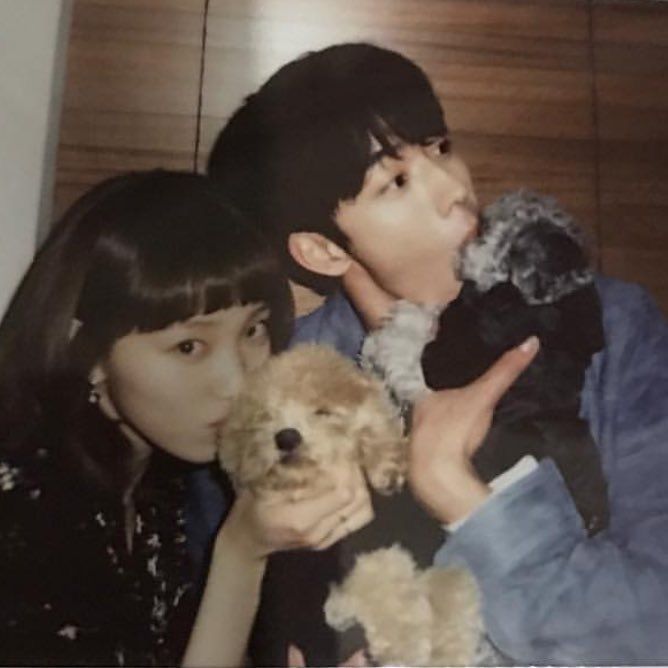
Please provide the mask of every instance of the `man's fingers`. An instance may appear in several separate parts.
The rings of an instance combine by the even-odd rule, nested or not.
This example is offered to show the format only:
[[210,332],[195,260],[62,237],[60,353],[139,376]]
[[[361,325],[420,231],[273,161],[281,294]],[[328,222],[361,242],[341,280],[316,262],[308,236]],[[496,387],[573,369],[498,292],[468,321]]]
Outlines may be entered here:
[[534,358],[539,348],[539,340],[533,335],[520,345],[506,352],[479,378],[468,387],[475,388],[475,394],[480,397],[488,406],[493,407],[531,362]]
[[288,648],[287,665],[293,668],[300,668],[306,666],[305,659],[302,651],[298,647],[291,643]]

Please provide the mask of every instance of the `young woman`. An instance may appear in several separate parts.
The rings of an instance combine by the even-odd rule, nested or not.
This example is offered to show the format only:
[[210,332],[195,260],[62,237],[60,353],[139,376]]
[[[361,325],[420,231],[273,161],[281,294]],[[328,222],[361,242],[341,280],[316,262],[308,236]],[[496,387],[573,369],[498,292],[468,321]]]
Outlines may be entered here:
[[287,344],[294,316],[289,289],[272,255],[233,210],[220,201],[203,176],[158,171],[121,176],[95,187],[68,211],[36,258],[13,299],[0,330],[0,663],[37,665],[240,665],[268,553],[297,546],[323,548],[367,521],[371,513],[362,482],[352,474],[320,496],[293,503],[254,499],[241,493],[216,537],[203,596],[196,595],[185,544],[184,478],[195,466],[214,461],[217,433],[246,374]]

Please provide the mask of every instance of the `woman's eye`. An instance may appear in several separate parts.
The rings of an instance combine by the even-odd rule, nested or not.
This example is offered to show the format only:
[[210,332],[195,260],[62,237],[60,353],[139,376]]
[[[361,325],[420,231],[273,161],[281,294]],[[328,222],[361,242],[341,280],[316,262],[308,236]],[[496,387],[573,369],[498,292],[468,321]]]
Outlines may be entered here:
[[405,186],[407,182],[407,178],[405,174],[400,173],[394,178],[393,183],[397,188],[401,188]]
[[260,340],[266,338],[268,335],[268,325],[266,319],[258,322],[251,325],[246,331],[246,338],[254,340]]
[[200,353],[203,349],[203,342],[193,339],[186,339],[176,344],[175,349],[181,354],[187,356],[192,356]]

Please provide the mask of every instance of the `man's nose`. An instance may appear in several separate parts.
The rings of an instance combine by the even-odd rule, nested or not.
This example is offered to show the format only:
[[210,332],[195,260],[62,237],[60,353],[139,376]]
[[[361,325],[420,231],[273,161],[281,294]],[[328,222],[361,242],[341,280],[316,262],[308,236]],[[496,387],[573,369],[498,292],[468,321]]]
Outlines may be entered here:
[[461,204],[467,204],[468,198],[468,191],[465,183],[454,174],[445,166],[430,160],[426,168],[426,177],[430,192],[436,206],[440,215],[445,216],[449,215],[454,205]]

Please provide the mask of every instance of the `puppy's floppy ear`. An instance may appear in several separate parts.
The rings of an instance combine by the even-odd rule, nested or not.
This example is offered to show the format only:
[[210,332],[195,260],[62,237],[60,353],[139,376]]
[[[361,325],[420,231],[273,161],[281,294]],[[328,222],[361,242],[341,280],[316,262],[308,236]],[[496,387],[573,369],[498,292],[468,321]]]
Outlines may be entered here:
[[264,407],[250,395],[243,391],[233,402],[228,419],[225,423],[218,437],[218,459],[221,466],[228,474],[236,490],[243,481],[244,454],[249,455],[252,447],[253,429],[262,413]]
[[358,434],[358,450],[361,464],[372,487],[382,494],[391,494],[400,490],[404,485],[407,469],[407,442],[403,434],[403,426],[396,410],[378,382],[371,380],[369,391],[358,412],[361,422]]
[[352,262],[350,255],[337,244],[318,233],[304,232],[294,232],[288,236],[288,250],[295,261],[304,268],[315,273],[330,276],[343,276],[348,270]]

